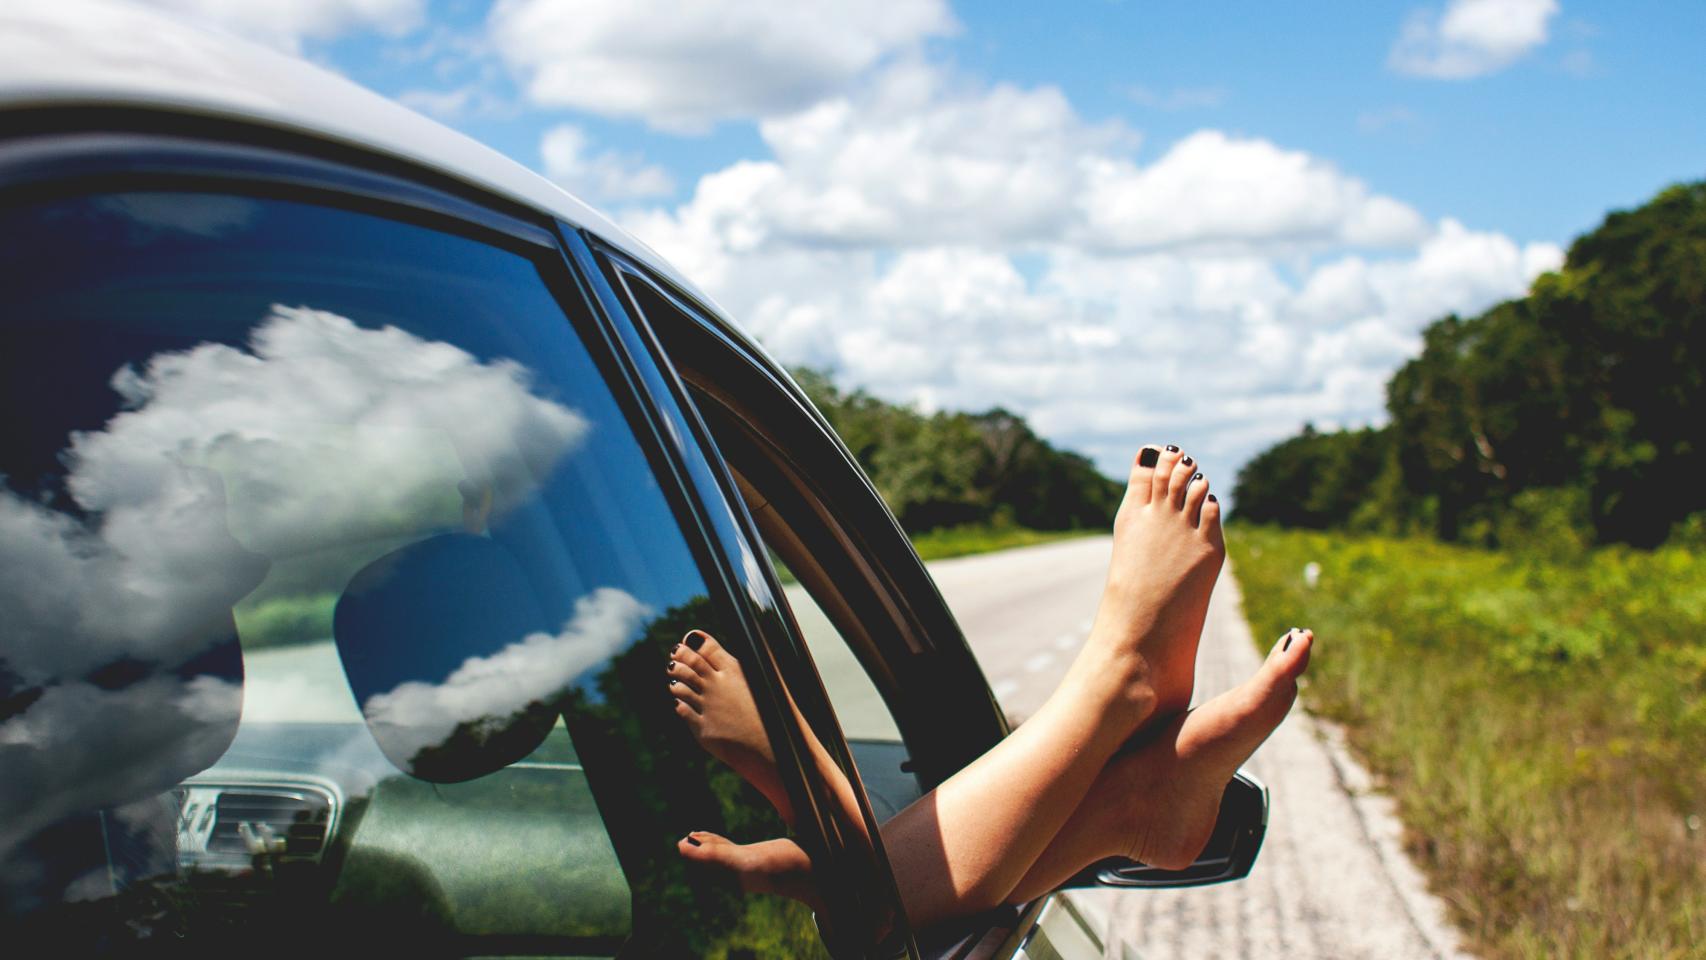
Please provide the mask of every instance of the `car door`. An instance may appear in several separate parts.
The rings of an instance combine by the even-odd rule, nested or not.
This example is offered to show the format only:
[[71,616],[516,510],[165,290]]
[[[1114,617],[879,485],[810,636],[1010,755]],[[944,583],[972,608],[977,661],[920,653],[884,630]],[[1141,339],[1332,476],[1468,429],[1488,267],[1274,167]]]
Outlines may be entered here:
[[[824,683],[878,821],[892,815],[1005,735],[1006,722],[944,603],[893,518],[840,442],[774,365],[735,332],[619,255],[605,253],[605,273],[632,309],[643,316],[682,379],[780,581],[790,618]],[[1021,909],[1005,909],[938,929],[914,931],[924,956],[1101,956],[1101,941],[1075,909],[1057,895]]]
[[[586,255],[579,234],[444,179],[312,140],[178,116],[68,114],[13,123],[0,146],[1,399],[9,413],[0,452],[0,620],[8,624],[0,657],[0,935],[78,953],[373,950],[451,956],[893,955],[908,935],[867,825],[842,816],[788,706],[827,725],[828,703],[798,668],[770,583],[661,375],[574,257]],[[663,665],[690,628],[711,631],[743,665],[795,822],[695,742],[672,707]],[[696,829],[747,842],[789,836],[809,854],[822,909],[743,893],[734,876],[688,863],[679,846]]]

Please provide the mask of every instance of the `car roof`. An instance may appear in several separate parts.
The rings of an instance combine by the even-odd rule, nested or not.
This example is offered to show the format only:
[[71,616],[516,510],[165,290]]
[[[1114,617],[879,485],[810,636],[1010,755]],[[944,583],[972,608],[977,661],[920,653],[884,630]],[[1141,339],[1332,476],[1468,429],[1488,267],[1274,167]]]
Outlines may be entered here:
[[586,203],[545,178],[483,144],[323,68],[245,40],[181,20],[163,11],[107,0],[30,0],[0,4],[0,109],[92,105],[196,114],[255,123],[356,147],[411,162],[586,229],[689,293],[738,334],[739,329],[715,304],[652,249]]

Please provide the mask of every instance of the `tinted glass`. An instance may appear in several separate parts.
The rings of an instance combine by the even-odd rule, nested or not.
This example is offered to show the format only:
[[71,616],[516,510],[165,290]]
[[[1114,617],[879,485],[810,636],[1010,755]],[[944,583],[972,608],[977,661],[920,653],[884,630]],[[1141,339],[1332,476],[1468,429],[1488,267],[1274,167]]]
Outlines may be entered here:
[[126,193],[0,207],[0,402],[6,411],[0,473],[0,937],[70,949],[205,951],[255,944],[333,947],[355,937],[437,953],[611,954],[628,937],[634,954],[698,955],[814,945],[810,915],[789,900],[745,898],[729,873],[687,865],[676,844],[691,829],[756,840],[784,829],[761,795],[700,749],[675,712],[662,675],[666,652],[692,627],[730,637],[644,453],[598,366],[529,257],[469,239],[326,206],[225,195]]

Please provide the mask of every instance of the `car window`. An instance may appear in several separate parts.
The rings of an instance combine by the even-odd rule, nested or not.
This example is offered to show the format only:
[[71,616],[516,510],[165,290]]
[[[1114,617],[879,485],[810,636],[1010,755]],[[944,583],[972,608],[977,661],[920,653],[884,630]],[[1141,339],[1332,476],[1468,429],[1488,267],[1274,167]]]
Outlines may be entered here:
[[745,896],[732,874],[685,861],[677,846],[692,829],[753,841],[786,832],[765,797],[701,748],[674,710],[664,674],[667,653],[693,628],[736,640],[723,600],[713,595],[618,398],[531,256],[470,238],[316,203],[220,194],[128,192],[13,202],[0,208],[0,400],[7,410],[0,461],[0,932],[71,950],[196,950],[245,944],[338,946],[349,937],[443,954],[612,955],[767,955],[821,951],[809,911],[787,899]]

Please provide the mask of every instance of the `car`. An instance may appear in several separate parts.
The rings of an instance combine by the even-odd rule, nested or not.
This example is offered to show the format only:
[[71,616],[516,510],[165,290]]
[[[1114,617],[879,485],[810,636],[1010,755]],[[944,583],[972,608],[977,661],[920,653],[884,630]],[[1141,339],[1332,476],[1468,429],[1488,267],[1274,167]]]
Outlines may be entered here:
[[[8,942],[75,954],[354,951],[460,956],[1100,957],[1103,933],[1074,905],[1072,887],[1181,886],[1247,874],[1266,825],[1266,789],[1243,774],[1229,786],[1210,848],[1184,872],[1109,861],[1041,900],[925,930],[907,924],[877,825],[1005,736],[1009,725],[928,572],[864,473],[780,364],[662,258],[584,203],[475,142],[309,64],[122,4],[77,1],[0,10],[0,385],[9,413],[0,452],[0,929]],[[780,793],[769,797],[700,745],[674,712],[662,672],[670,650],[695,628],[709,631],[740,664],[767,737]],[[677,843],[697,829],[748,842],[791,835],[810,856],[817,907],[743,891],[732,876],[685,860]]]

